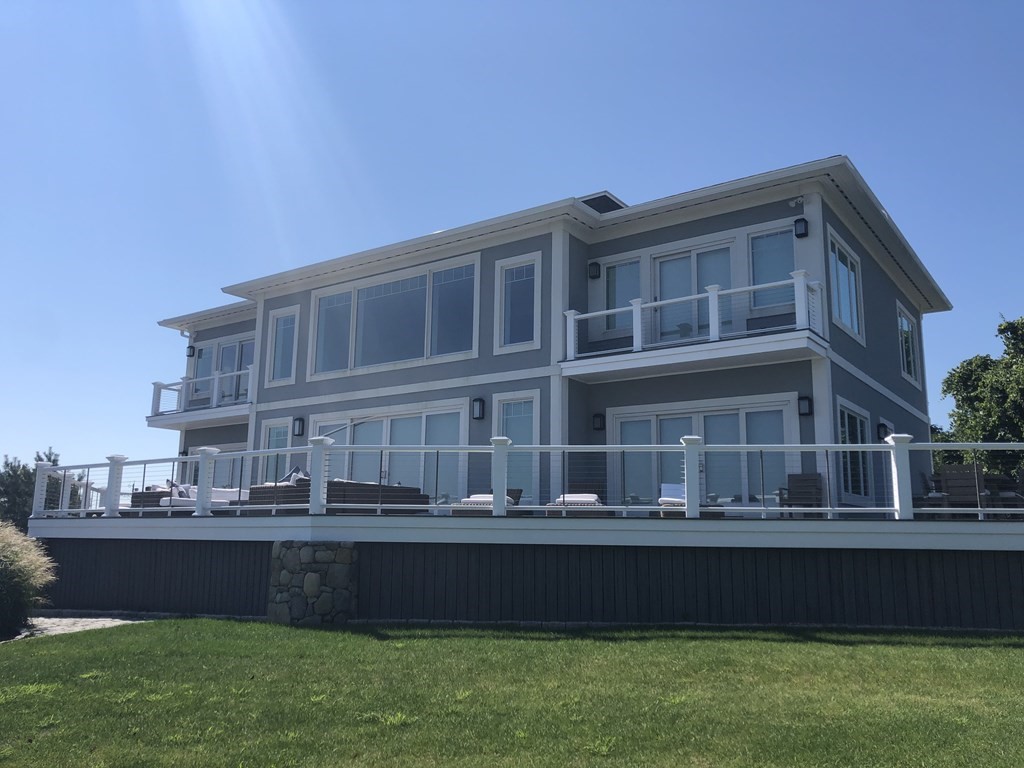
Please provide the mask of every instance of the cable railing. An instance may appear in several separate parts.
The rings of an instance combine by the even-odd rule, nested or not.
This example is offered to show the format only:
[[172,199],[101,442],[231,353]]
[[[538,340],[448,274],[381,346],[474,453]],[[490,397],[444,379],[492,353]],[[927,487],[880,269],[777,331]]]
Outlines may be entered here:
[[514,445],[505,437],[492,438],[490,445],[462,446],[337,445],[330,437],[314,437],[304,447],[228,452],[203,447],[190,456],[130,461],[121,456],[110,456],[107,463],[60,467],[39,462],[32,517],[249,517],[291,515],[423,515],[458,516],[852,520],[861,519],[983,520],[1024,521],[1024,444],[913,444],[906,435],[892,435],[883,443],[851,445],[710,445],[693,435],[674,444],[577,446]]
[[154,382],[151,409],[151,416],[163,415],[190,410],[240,404],[249,402],[253,386],[252,375],[252,365],[242,370],[234,372],[216,373],[205,377],[191,378],[186,377],[172,383]]

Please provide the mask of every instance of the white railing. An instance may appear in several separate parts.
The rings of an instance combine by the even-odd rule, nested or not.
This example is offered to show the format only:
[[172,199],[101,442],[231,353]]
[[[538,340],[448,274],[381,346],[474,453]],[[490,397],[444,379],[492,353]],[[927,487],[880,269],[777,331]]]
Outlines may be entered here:
[[248,366],[245,370],[229,373],[216,373],[210,376],[195,378],[184,377],[179,381],[170,383],[153,382],[153,391],[151,411],[152,416],[162,415],[204,408],[213,408],[251,402],[251,397],[254,391],[253,366]]
[[587,313],[570,310],[565,312],[566,322],[567,360],[627,350],[636,352],[652,348],[713,341],[787,330],[809,330],[823,334],[822,285],[809,279],[805,270],[791,272],[793,279],[724,290],[717,285],[706,286],[704,293],[644,303],[642,299],[631,299],[630,306]]
[[307,447],[221,453],[215,448],[198,448],[198,455],[136,462],[114,454],[106,463],[64,467],[38,462],[32,517],[251,516],[265,514],[405,514],[587,517],[786,518],[961,519],[1024,520],[1024,443],[954,444],[913,444],[907,435],[892,435],[884,443],[859,445],[704,445],[699,437],[684,437],[675,445],[515,446],[506,437],[494,437],[487,446],[400,446],[336,445],[330,437],[311,438]]

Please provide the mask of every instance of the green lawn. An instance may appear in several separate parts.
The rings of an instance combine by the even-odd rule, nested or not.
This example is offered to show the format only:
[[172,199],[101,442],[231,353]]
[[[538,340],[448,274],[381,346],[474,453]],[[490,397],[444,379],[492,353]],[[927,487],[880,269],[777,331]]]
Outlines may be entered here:
[[0,765],[240,766],[349,764],[358,765],[490,766],[643,765],[686,766],[1021,766],[1024,762],[1024,642],[1019,638],[809,632],[697,630],[624,630],[563,633],[462,628],[366,628],[344,633],[208,620],[174,620],[14,642],[0,646]]

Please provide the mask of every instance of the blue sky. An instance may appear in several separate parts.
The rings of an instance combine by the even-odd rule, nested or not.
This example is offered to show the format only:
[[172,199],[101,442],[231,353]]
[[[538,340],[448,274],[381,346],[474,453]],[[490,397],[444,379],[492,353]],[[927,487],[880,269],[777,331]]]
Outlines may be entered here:
[[952,366],[972,354],[1000,352],[994,329],[1001,318],[1024,315],[1016,226],[1022,213],[1024,48],[1018,43],[1024,5],[1008,2],[705,3],[671,2],[370,3],[179,0],[70,3],[7,0],[0,8],[0,310],[7,341],[0,370],[0,452],[24,458],[51,444],[68,464],[94,461],[116,451],[137,458],[173,455],[176,433],[145,427],[154,380],[172,381],[184,373],[184,340],[155,321],[234,300],[219,291],[223,285],[604,188],[632,204],[833,154],[849,155],[956,307],[924,321],[927,380],[933,420],[944,423],[950,402],[939,399],[939,381]]

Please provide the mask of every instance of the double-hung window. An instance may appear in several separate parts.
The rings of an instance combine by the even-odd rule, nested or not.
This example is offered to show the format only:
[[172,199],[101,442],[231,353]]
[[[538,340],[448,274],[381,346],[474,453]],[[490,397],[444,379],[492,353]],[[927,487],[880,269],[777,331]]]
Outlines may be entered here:
[[834,322],[859,340],[863,341],[861,268],[859,259],[833,236],[830,239],[830,258],[832,289],[832,313]]
[[495,353],[501,353],[540,348],[540,253],[536,253],[498,261],[495,266]]
[[901,372],[904,377],[916,385],[920,383],[919,341],[916,319],[901,305],[897,303],[897,317],[900,352]]
[[298,322],[298,307],[289,307],[272,311],[269,315],[270,332],[268,358],[269,362],[268,375],[268,385],[287,384],[295,383],[296,347],[296,335]]

